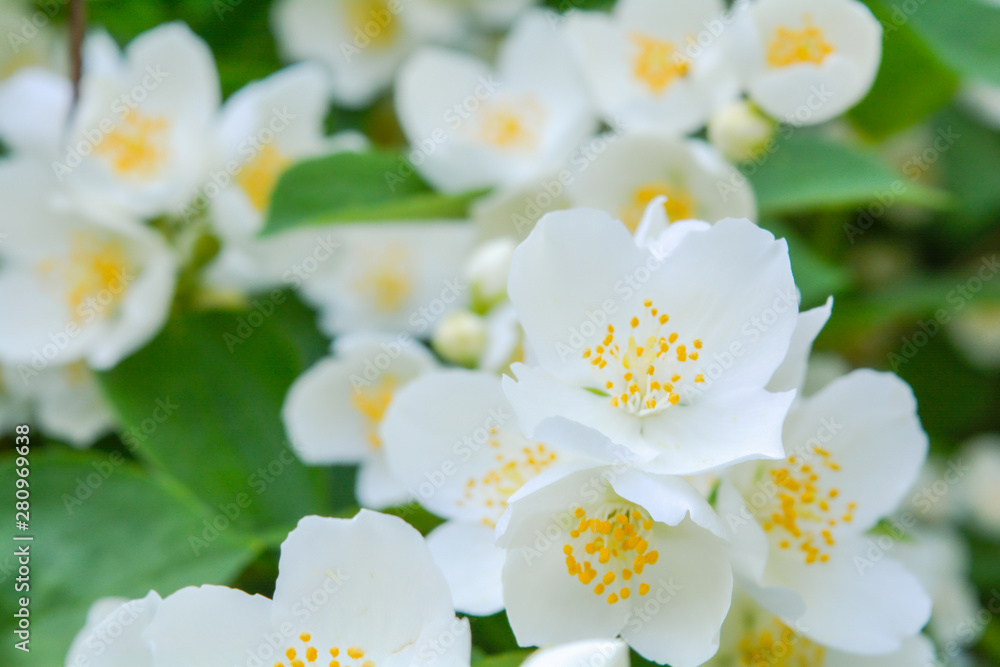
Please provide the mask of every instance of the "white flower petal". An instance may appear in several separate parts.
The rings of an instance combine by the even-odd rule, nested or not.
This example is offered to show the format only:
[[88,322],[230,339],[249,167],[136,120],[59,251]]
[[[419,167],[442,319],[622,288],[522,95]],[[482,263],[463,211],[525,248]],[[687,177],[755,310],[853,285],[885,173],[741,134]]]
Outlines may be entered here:
[[502,573],[506,552],[494,545],[494,529],[486,524],[457,520],[447,522],[434,530],[427,536],[427,543],[435,562],[441,570],[449,586],[456,611],[478,616],[492,615],[503,609]]
[[767,386],[768,391],[778,392],[796,389],[801,392],[805,381],[808,362],[814,341],[828,320],[832,311],[833,297],[829,297],[824,305],[799,314],[796,326],[793,332],[787,356],[775,372]]

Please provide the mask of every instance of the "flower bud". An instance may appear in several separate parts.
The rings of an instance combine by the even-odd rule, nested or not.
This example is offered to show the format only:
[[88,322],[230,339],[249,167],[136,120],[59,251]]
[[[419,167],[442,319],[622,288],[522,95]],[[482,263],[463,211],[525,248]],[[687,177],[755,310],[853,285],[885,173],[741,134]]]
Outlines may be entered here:
[[709,121],[708,136],[711,142],[732,162],[743,162],[751,160],[765,150],[774,133],[774,123],[746,101],[740,100],[731,103],[715,113]]
[[501,237],[488,241],[481,245],[474,251],[465,268],[466,275],[471,283],[473,306],[477,312],[486,312],[507,297],[507,281],[512,256],[517,244],[513,238]]
[[466,310],[457,310],[446,314],[435,326],[432,336],[432,347],[446,361],[471,368],[476,366],[486,347],[488,334],[486,323],[480,316]]

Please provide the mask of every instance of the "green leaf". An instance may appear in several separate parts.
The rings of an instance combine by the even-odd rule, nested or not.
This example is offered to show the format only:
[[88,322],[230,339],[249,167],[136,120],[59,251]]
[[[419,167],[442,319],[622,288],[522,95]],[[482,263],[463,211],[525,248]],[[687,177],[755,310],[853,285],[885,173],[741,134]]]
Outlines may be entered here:
[[122,439],[140,457],[174,476],[217,512],[242,499],[249,502],[234,522],[247,529],[291,528],[302,516],[328,509],[320,481],[325,471],[305,469],[288,445],[279,415],[288,387],[305,369],[313,353],[305,352],[302,342],[292,337],[282,320],[297,309],[285,299],[260,298],[254,310],[242,312],[217,312],[182,315],[172,320],[153,342],[100,378],[103,386],[122,425]]
[[984,231],[991,227],[1000,213],[1000,135],[985,128],[957,110],[953,110],[941,116],[939,125],[951,129],[957,138],[949,151],[943,152],[941,161],[945,183],[956,196],[956,210],[945,222],[947,232],[958,238],[967,238]]
[[775,145],[773,150],[755,170],[753,164],[746,166],[763,215],[774,215],[819,210],[846,209],[878,201],[888,206],[898,202],[936,208],[945,207],[950,199],[945,193],[917,184],[902,176],[886,164],[875,154],[863,148],[836,143],[792,128],[786,128],[786,137]]
[[898,23],[896,14],[877,0],[868,3],[884,27],[884,42],[882,60],[878,74],[870,93],[847,114],[854,126],[870,139],[879,140],[922,121],[934,112],[950,103],[958,84],[958,77],[941,62],[921,38],[904,22]]
[[262,235],[268,235],[302,226],[364,221],[435,220],[465,217],[470,201],[481,193],[446,195],[434,192],[416,173],[411,165],[397,153],[387,152],[352,153],[345,152],[297,163],[281,176],[272,197],[270,208]]
[[472,664],[473,667],[519,667],[533,651],[531,650],[519,650],[497,655],[484,656],[479,659],[473,659]]
[[[165,596],[186,585],[227,584],[259,553],[261,545],[235,530],[221,530],[210,549],[196,555],[189,543],[189,536],[200,535],[214,514],[170,481],[150,477],[118,452],[73,452],[53,446],[30,453],[29,478],[31,497],[30,530],[18,534],[34,536],[31,542],[12,542],[13,516],[6,522],[3,537],[6,546],[0,560],[5,595],[0,596],[4,641],[0,650],[0,662],[6,665],[62,665],[71,639],[83,625],[88,608],[96,599],[107,596],[142,597],[151,589]],[[14,596],[5,593],[13,590],[14,545],[30,544],[30,591],[22,594],[30,596],[31,630],[31,654],[13,649],[12,619]],[[7,456],[0,463],[0,489],[13,496],[15,475],[14,458]]]
[[789,247],[789,253],[796,285],[801,292],[803,309],[820,305],[830,296],[844,291],[852,285],[852,279],[849,271],[842,265],[832,262],[817,254],[803,238],[788,225],[770,220],[761,220],[761,226],[772,232],[776,237],[785,239]]
[[910,14],[910,23],[942,60],[964,78],[982,80],[1000,86],[1000,37],[1000,8],[993,6],[982,0],[913,0],[913,4],[919,4],[918,8]]

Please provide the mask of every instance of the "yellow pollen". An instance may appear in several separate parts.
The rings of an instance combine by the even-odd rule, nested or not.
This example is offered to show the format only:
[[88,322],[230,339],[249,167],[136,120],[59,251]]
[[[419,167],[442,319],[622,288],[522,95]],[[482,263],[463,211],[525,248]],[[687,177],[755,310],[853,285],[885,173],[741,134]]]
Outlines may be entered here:
[[649,203],[658,196],[665,196],[668,200],[663,204],[669,222],[691,219],[696,217],[697,204],[694,198],[686,188],[678,184],[661,181],[655,181],[642,184],[633,191],[631,197],[619,212],[619,216],[622,221],[631,232],[635,232]]
[[362,658],[365,654],[363,650],[359,648],[355,647],[347,648],[347,653],[351,658],[356,659]]
[[[513,432],[505,432],[494,438],[503,438],[505,447],[495,456],[496,465],[484,474],[467,480],[460,506],[472,504],[484,508],[483,523],[493,528],[507,506],[509,498],[530,479],[536,476],[558,459],[557,455],[544,444],[528,441]],[[501,445],[500,440],[493,439],[490,444]],[[563,549],[566,555],[571,556],[572,550]],[[585,529],[582,521],[579,531]]]
[[632,62],[633,76],[651,92],[658,95],[662,93],[677,80],[686,76],[690,68],[690,62],[676,47],[674,43],[662,40],[634,31],[630,36],[631,42],[638,48]]
[[235,178],[236,182],[246,195],[256,210],[260,212],[266,211],[269,206],[272,193],[280,176],[287,168],[291,164],[291,160],[282,155],[272,144],[267,144],[257,153],[251,161],[243,165]]
[[415,271],[411,254],[405,246],[395,245],[369,255],[364,262],[365,270],[354,283],[355,288],[382,313],[391,313],[401,308],[411,296],[413,291],[412,276]]
[[768,667],[808,667],[824,665],[826,648],[797,634],[775,617],[756,621],[743,635],[737,643],[735,660],[734,664],[740,667],[754,667],[766,665]]
[[497,102],[486,104],[478,115],[478,140],[487,145],[503,151],[530,151],[537,147],[539,140],[538,133],[545,120],[546,115],[542,106],[531,96],[523,99],[509,102]]
[[782,68],[802,64],[818,65],[823,63],[825,59],[835,51],[834,46],[826,40],[824,33],[820,28],[812,24],[810,17],[807,15],[803,17],[804,27],[800,29],[791,28],[783,26],[776,28],[767,48],[767,61],[770,66],[776,68]]
[[52,283],[52,289],[64,292],[64,303],[70,311],[74,322],[79,322],[86,316],[91,317],[91,310],[98,315],[109,316],[114,312],[127,290],[130,270],[132,266],[121,243],[104,235],[90,232],[74,232],[70,238],[70,247],[67,255],[48,258],[38,263],[36,269],[45,283]]
[[370,446],[374,449],[379,449],[382,443],[378,433],[378,428],[391,401],[397,387],[397,380],[391,376],[385,376],[371,387],[358,387],[352,395],[351,400],[354,407],[366,420],[368,427],[367,439]]
[[348,22],[351,26],[351,31],[359,30],[371,39],[370,45],[380,49],[388,47],[395,42],[399,33],[398,18],[390,0],[350,0],[345,8],[347,12]]
[[151,179],[158,175],[167,159],[168,147],[167,143],[169,126],[165,118],[154,116],[148,116],[136,110],[131,110],[122,118],[111,132],[103,136],[94,146],[94,152],[108,160],[113,169],[121,175],[141,179]]

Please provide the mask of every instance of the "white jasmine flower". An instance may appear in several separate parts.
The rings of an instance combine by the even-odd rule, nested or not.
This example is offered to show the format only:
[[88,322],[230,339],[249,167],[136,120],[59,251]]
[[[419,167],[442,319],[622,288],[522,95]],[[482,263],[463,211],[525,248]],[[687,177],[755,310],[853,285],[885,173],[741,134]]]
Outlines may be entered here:
[[330,3],[319,0],[284,0],[275,5],[272,17],[274,31],[281,54],[289,60],[313,60],[323,64],[329,74],[331,98],[339,105],[352,108],[361,108],[370,104],[389,87],[398,68],[418,46],[431,41],[447,41],[457,38],[465,29],[463,18],[466,9],[457,3],[446,3],[439,0],[334,0]]
[[865,4],[854,0],[756,0],[748,6],[742,27],[746,30],[735,42],[739,44],[738,62],[744,69],[750,97],[765,111],[777,119],[795,125],[813,125],[827,121],[843,113],[860,101],[872,86],[880,65],[882,45],[882,26]]
[[163,600],[156,592],[151,591],[144,598],[133,600],[118,598],[103,598],[96,601],[90,607],[85,624],[71,644],[65,664],[69,667],[81,667],[86,664],[92,667],[156,667],[161,663],[155,662],[153,647],[145,634]]
[[36,373],[26,367],[22,367],[24,392],[31,400],[38,427],[49,436],[65,440],[71,445],[78,448],[89,447],[100,437],[111,431],[115,424],[115,420],[92,371],[82,361],[64,366],[51,367]]
[[530,656],[522,663],[522,667],[586,667],[599,665],[603,667],[629,667],[629,650],[627,644],[619,640],[585,640],[543,649],[536,652]]
[[967,307],[956,313],[954,318],[947,325],[947,331],[956,348],[976,367],[991,370],[1000,369],[1000,308],[992,304],[967,303]]
[[330,335],[359,331],[405,332],[429,337],[433,326],[447,310],[465,305],[469,299],[469,288],[462,275],[462,266],[473,243],[475,231],[470,225],[458,222],[410,222],[397,223],[359,224],[342,226],[323,238],[330,238],[336,259],[293,282],[301,287],[303,296],[320,311],[320,327]]
[[656,133],[630,132],[609,139],[607,149],[567,187],[573,206],[593,208],[610,212],[623,222],[630,231],[635,231],[648,205],[658,196],[666,196],[665,211],[669,222],[694,219],[714,221],[732,217],[754,220],[757,216],[754,194],[746,179],[709,144],[699,140],[673,139]]
[[961,454],[961,460],[968,471],[958,487],[961,504],[967,509],[976,525],[989,533],[1000,534],[1000,487],[997,483],[1000,475],[1000,437],[994,434],[985,434],[972,439],[964,445]]
[[406,383],[436,367],[433,357],[421,346],[405,336],[357,334],[338,338],[334,343],[332,356],[317,363],[293,383],[285,399],[282,416],[289,439],[299,457],[308,464],[360,464],[356,494],[361,505],[379,508],[400,504],[410,499],[405,489],[388,470],[380,430],[384,416],[395,395]]
[[527,440],[519,430],[496,374],[461,370],[447,370],[427,374],[407,385],[394,399],[383,422],[382,431],[390,471],[421,504],[448,521],[428,535],[428,543],[451,588],[457,610],[487,616],[503,609],[501,574],[505,553],[494,545],[494,529],[512,496],[525,482],[567,457],[555,445]]
[[182,23],[166,23],[138,36],[121,55],[109,36],[97,33],[88,40],[85,50],[85,75],[81,83],[80,100],[74,112],[63,147],[52,162],[55,176],[76,190],[80,199],[101,210],[112,205],[146,218],[179,210],[206,176],[211,155],[212,123],[219,104],[219,85],[213,57],[206,44]]
[[498,528],[499,545],[507,550],[503,574],[503,593],[511,626],[520,645],[544,645],[593,638],[621,638],[646,659],[681,667],[699,665],[712,656],[718,647],[719,631],[730,605],[733,575],[718,538],[722,527],[710,506],[690,485],[678,477],[649,475],[625,468],[601,468],[573,472],[554,480],[537,477],[509,499],[510,508]]
[[568,31],[572,38],[588,82],[605,121],[612,125],[637,130],[656,130],[678,136],[698,130],[716,109],[735,98],[739,91],[739,80],[728,54],[725,7],[721,0],[620,0],[610,15],[598,12],[576,12],[570,15]]
[[363,510],[352,520],[305,516],[282,544],[274,600],[221,586],[186,587],[160,601],[154,594],[128,605],[141,605],[141,615],[130,623],[110,647],[100,645],[102,624],[114,621],[115,611],[93,630],[77,637],[67,665],[85,659],[94,667],[176,667],[195,665],[265,664],[286,667],[333,663],[351,667],[468,667],[472,643],[467,621],[455,617],[446,585],[419,533],[400,519]]
[[563,417],[603,432],[616,447],[590,454],[608,459],[626,454],[653,472],[690,475],[742,460],[784,457],[779,431],[794,393],[770,393],[764,387],[786,355],[798,315],[798,296],[791,273],[785,243],[746,220],[725,220],[712,226],[700,222],[679,231],[666,230],[669,254],[659,257],[651,246],[639,246],[623,225],[602,212],[580,209],[548,214],[515,252],[508,291],[539,367],[512,366],[518,381],[505,379],[505,390],[527,435],[534,437],[551,417]]
[[240,90],[226,102],[218,123],[219,158],[199,192],[184,209],[186,219],[209,206],[213,225],[223,241],[221,253],[208,270],[209,282],[224,286],[251,289],[264,289],[277,283],[288,268],[311,252],[317,229],[302,229],[264,239],[255,238],[263,227],[273,191],[282,173],[296,161],[340,150],[361,150],[367,143],[361,136],[348,133],[329,138],[322,133],[328,102],[327,80],[317,64],[303,64],[290,67]]
[[798,633],[826,646],[848,652],[880,654],[897,651],[904,639],[920,631],[930,615],[930,601],[916,578],[881,550],[873,555],[865,534],[883,517],[894,511],[915,481],[926,456],[928,441],[917,420],[915,399],[909,387],[894,375],[859,369],[833,382],[812,397],[797,402],[789,413],[782,432],[788,457],[783,461],[751,462],[727,472],[736,485],[722,484],[717,507],[734,534],[734,552],[742,554],[740,572],[752,582],[758,600],[788,624],[794,624]]
[[899,650],[889,654],[873,656],[852,654],[830,648],[815,642],[797,632],[794,626],[790,626],[758,604],[739,586],[734,596],[733,605],[723,627],[719,652],[705,667],[746,667],[796,665],[815,667],[910,667],[934,664],[934,651],[930,641],[919,635],[907,638]]
[[563,38],[543,12],[529,12],[517,22],[501,47],[495,72],[485,63],[467,54],[430,47],[415,54],[400,71],[396,93],[396,111],[412,148],[411,157],[423,176],[441,191],[453,192],[526,182],[559,166],[597,125],[586,93]]
[[55,193],[44,165],[24,159],[14,159],[0,165],[0,189],[10,224],[5,231],[11,238],[0,247],[4,262],[0,270],[0,308],[6,315],[0,322],[0,359],[34,374],[52,364],[61,365],[83,359],[94,369],[109,369],[150,340],[167,320],[175,283],[175,258],[160,236],[132,220],[109,214],[97,221],[83,214],[55,206]]

